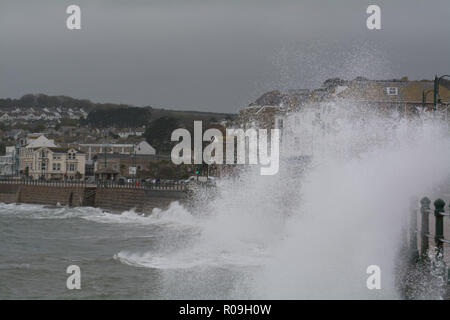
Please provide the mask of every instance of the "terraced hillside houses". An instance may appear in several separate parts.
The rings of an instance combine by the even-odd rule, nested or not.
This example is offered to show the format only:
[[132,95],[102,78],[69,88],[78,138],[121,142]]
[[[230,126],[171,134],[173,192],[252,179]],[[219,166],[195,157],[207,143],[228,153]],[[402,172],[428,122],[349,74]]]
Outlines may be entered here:
[[[313,105],[318,102],[345,100],[366,104],[372,107],[389,112],[395,111],[401,114],[412,114],[424,110],[431,111],[434,107],[433,98],[434,80],[417,80],[411,81],[406,78],[386,80],[371,80],[360,76],[352,80],[346,80],[335,78],[326,80],[319,89],[296,89],[284,91],[276,90],[265,93],[248,106],[239,111],[238,123],[244,126],[255,126],[269,129],[271,128],[283,128],[283,118],[285,114],[299,109],[306,105]],[[448,106],[450,102],[450,80],[440,79],[437,94],[437,108],[444,109],[449,113]]]

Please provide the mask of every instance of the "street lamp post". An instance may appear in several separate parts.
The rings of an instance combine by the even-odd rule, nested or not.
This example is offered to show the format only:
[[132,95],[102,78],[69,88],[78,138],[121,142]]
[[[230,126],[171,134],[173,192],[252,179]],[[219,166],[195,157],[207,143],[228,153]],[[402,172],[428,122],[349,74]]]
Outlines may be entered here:
[[134,180],[136,180],[137,174],[136,156],[136,148],[137,146],[133,144],[133,159],[134,175]]
[[435,76],[434,82],[433,99],[433,110],[436,111],[437,109],[437,101],[438,85],[438,79],[436,74]]
[[450,77],[450,75],[444,75],[438,78],[436,74],[435,76],[434,85],[434,91],[433,89],[434,96],[433,94],[434,111],[438,110],[437,109],[437,98],[439,94],[439,84],[440,80],[446,77]]
[[104,147],[104,164],[105,172],[104,170],[105,180],[105,184],[108,179],[107,170],[107,144],[104,144],[103,149]]

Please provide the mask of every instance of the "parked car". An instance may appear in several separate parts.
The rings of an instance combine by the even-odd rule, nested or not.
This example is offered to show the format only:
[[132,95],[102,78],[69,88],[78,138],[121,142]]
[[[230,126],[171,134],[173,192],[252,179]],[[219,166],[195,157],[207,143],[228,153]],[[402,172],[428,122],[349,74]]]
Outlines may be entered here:
[[192,176],[187,179],[180,182],[184,184],[186,184],[196,182],[204,182],[215,183],[216,179],[216,177],[208,176],[210,177],[202,176]]
[[85,182],[88,183],[95,183],[95,176],[86,176],[85,178]]
[[117,183],[120,185],[124,185],[126,183],[127,179],[124,177],[118,177],[117,179]]
[[182,183],[186,184],[197,181],[198,180],[197,176],[190,176],[189,178],[182,181]]

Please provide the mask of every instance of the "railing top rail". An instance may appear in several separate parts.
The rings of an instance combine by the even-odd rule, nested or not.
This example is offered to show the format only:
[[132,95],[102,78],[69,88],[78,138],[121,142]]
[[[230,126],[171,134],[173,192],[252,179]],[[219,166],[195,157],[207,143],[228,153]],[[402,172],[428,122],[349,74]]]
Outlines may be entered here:
[[99,181],[91,183],[84,181],[56,180],[43,180],[43,181],[28,179],[0,179],[0,183],[15,184],[21,184],[49,186],[77,186],[84,187],[88,185],[95,186],[99,188],[126,188],[130,189],[153,190],[160,190],[177,191],[181,191],[186,190],[187,186],[182,183],[178,182],[158,182],[154,183],[150,182],[138,183],[122,183],[107,181]]

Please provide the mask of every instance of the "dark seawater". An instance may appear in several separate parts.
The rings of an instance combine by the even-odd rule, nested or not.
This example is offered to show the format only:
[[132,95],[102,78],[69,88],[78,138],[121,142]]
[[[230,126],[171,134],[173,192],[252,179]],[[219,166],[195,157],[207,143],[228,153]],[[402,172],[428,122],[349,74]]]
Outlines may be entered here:
[[[109,213],[97,208],[52,208],[38,205],[14,204],[0,204],[0,299],[165,299],[228,298],[233,296],[235,284],[252,268],[222,263],[224,259],[217,259],[217,255],[210,257],[205,252],[199,253],[191,250],[193,241],[199,233],[197,221],[178,204],[174,202],[167,212],[157,212],[149,217],[141,216],[133,211],[118,213]],[[81,290],[67,290],[66,285],[67,275],[66,270],[69,265],[78,265],[81,270]]]

